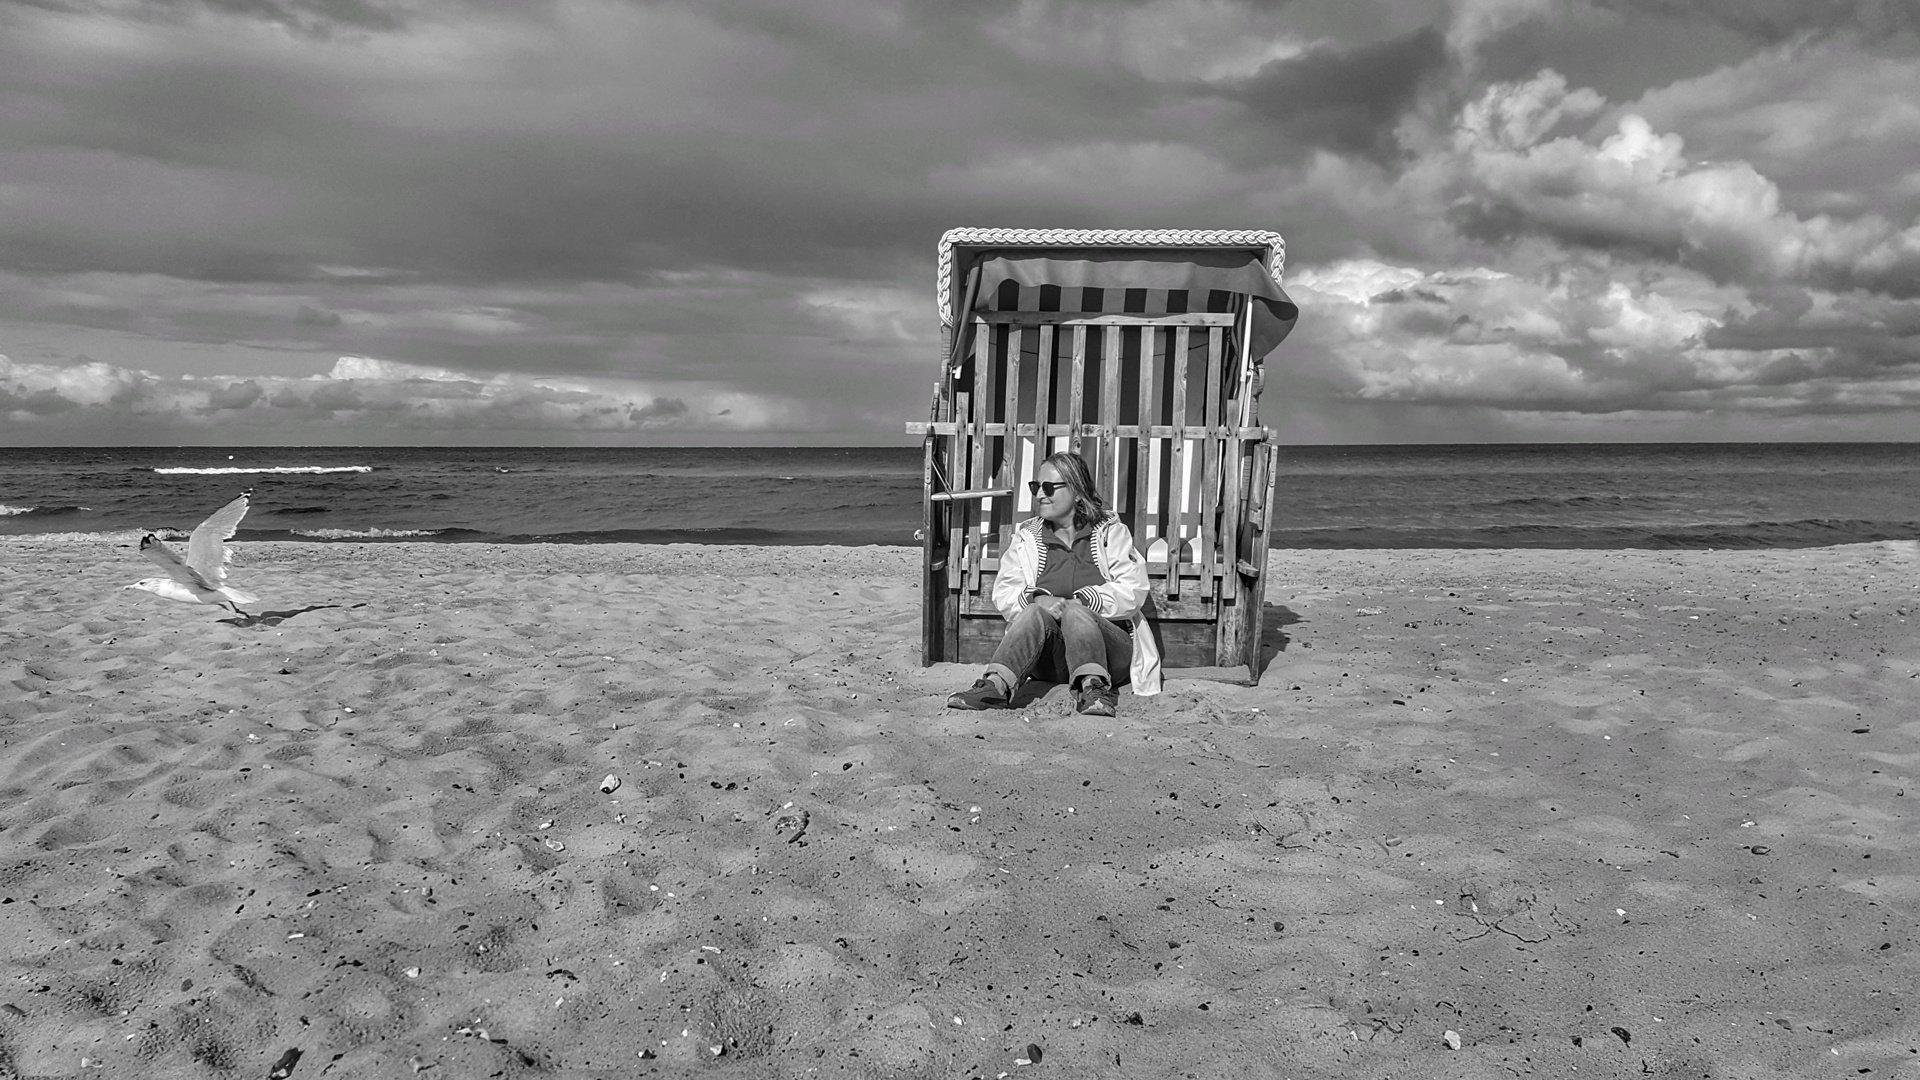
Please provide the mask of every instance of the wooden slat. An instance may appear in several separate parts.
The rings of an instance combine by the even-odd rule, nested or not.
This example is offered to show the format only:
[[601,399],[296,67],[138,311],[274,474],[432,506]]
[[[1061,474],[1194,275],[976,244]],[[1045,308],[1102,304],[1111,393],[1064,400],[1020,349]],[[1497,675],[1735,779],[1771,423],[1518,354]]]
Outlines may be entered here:
[[942,327],[941,340],[940,366],[934,381],[927,420],[936,422],[948,418],[943,411],[950,403],[949,389],[952,376],[952,363],[951,344],[957,336],[957,331]]
[[1163,667],[1172,668],[1208,667],[1215,665],[1215,632],[1212,623],[1204,621],[1190,622],[1167,621],[1155,624],[1161,650]]
[[938,514],[932,496],[934,489],[934,465],[937,437],[929,435],[923,441],[923,490],[930,496],[923,504],[922,547],[923,551],[922,599],[922,664],[931,664],[942,660],[940,625],[946,613],[944,603],[948,599],[935,566],[937,541],[935,535]]
[[[1190,561],[1182,564],[1182,579],[1190,583],[1206,579],[1224,572],[1224,568],[1218,563],[1205,567]],[[991,554],[982,559],[981,569],[984,574],[992,575],[997,573],[1002,560],[998,554]],[[1159,568],[1150,566],[1148,572],[1156,597],[1162,594],[1157,591],[1165,578]],[[1195,600],[1203,600],[1210,603],[1212,599],[1196,597]]]
[[1053,375],[1053,354],[1057,332],[1054,324],[1043,324],[1039,327],[1037,363],[1035,410],[1034,417],[1035,431],[1031,433],[1034,440],[1036,470],[1040,461],[1051,454],[1046,429],[1050,419],[1051,395]]
[[[1201,597],[1195,588],[1188,587],[1186,599],[1176,599],[1169,597],[1162,578],[1154,577],[1151,584],[1156,623],[1187,621],[1202,621],[1211,622],[1222,609],[1209,599]],[[998,616],[998,611],[991,601],[991,588],[993,573],[989,571],[985,587],[979,595],[967,594],[958,599],[957,610],[961,616]],[[1198,581],[1198,577],[1190,576],[1190,586]]]
[[[1245,663],[1246,598],[1241,588],[1242,576],[1239,571],[1241,538],[1245,523],[1246,485],[1250,472],[1251,445],[1230,442],[1224,459],[1228,467],[1224,485],[1222,516],[1223,528],[1223,563],[1231,569],[1222,579],[1223,617],[1220,628],[1220,666]],[[1236,399],[1231,399],[1229,408],[1238,403]]]
[[[1240,525],[1246,521],[1246,507],[1254,447],[1234,439],[1227,447],[1223,466],[1227,472],[1221,479],[1221,497],[1228,501],[1221,508],[1221,523],[1228,526],[1221,558],[1230,567],[1240,560]],[[1229,361],[1238,367],[1233,395],[1227,402],[1227,411],[1220,416],[1224,423],[1244,423],[1247,402],[1241,397],[1252,382],[1252,366],[1245,352],[1254,339],[1254,306],[1244,298],[1239,298],[1238,311],[1242,317],[1236,329]],[[1221,584],[1227,600],[1234,600],[1240,591],[1240,575],[1227,575]],[[1224,627],[1235,640],[1223,643],[1232,648],[1240,648],[1237,624]]]
[[1118,325],[1105,325],[1103,332],[1102,359],[1102,378],[1099,423],[1103,431],[1095,465],[1097,482],[1111,491],[1117,484],[1116,464],[1117,440],[1111,427],[1117,424],[1123,363],[1122,330]]
[[[1078,425],[1056,422],[1046,426],[1042,433],[1035,424],[1025,423],[1014,425],[1011,434],[1026,437],[1041,435],[1052,437],[1070,436],[1077,433],[1084,437],[1111,430],[1122,438],[1146,437],[1171,438],[1175,433],[1172,425],[1157,424],[1144,429],[1137,425],[1103,425],[1091,423]],[[1268,436],[1270,430],[1259,427],[1188,427],[1183,430],[1187,438],[1196,439],[1208,436],[1223,439],[1235,439],[1245,442],[1260,442]],[[905,424],[904,432],[911,435],[940,434],[957,435],[963,426],[956,422],[928,422],[912,421]],[[989,423],[981,429],[988,435],[1009,434],[1007,424]]]
[[[1212,437],[1211,429],[1222,417],[1219,380],[1222,361],[1224,332],[1219,328],[1209,328],[1202,392],[1204,413],[1209,430],[1198,442],[1202,456],[1199,506],[1201,546],[1200,562],[1211,566],[1219,559],[1221,546],[1217,521],[1223,440]],[[1208,592],[1212,593],[1217,586],[1209,581]]]
[[1081,430],[1084,416],[1083,407],[1084,402],[1087,328],[1083,325],[1073,326],[1071,369],[1069,387],[1069,412],[1066,419],[1071,428],[1069,449],[1074,452],[1081,452],[1083,440]]
[[[1251,447],[1234,439],[1223,447],[1222,509],[1223,541],[1222,560],[1230,568],[1239,561],[1240,524],[1245,520],[1244,511],[1248,497],[1246,488]],[[1243,298],[1237,302],[1237,313],[1243,316],[1237,326],[1227,362],[1238,366],[1233,396],[1226,402],[1222,423],[1236,423],[1241,420],[1244,402],[1240,395],[1246,389],[1250,366],[1245,355],[1251,332],[1251,304]],[[1223,580],[1223,595],[1230,600],[1235,599],[1239,591],[1239,575],[1229,573]],[[1227,628],[1237,640],[1239,626]],[[1237,647],[1237,641],[1225,643]]]
[[[1010,432],[1018,419],[1019,396],[1025,332],[1024,328],[1016,326],[1009,328],[1004,369],[1003,421],[1008,434],[1001,437],[1001,466],[995,487],[1005,489],[1011,494],[1019,480],[1021,440]],[[1015,500],[1009,499],[994,503],[994,516],[997,521],[998,551],[1006,550],[1015,518]]]
[[[1024,328],[1014,327],[1009,330],[1004,371],[1004,393],[1002,397],[1002,422],[1009,426],[1018,424],[1020,378],[1023,361]],[[1003,447],[1003,462],[1011,463],[1014,456],[1010,447]],[[1012,477],[1002,486],[1012,486]]]
[[[994,332],[982,321],[975,334],[975,379],[971,404],[972,429],[968,435],[967,444],[970,457],[969,488],[993,486],[987,471],[987,436],[984,430],[991,419]],[[975,504],[968,514],[968,563],[967,591],[977,593],[980,587],[980,561],[984,554],[987,507],[983,504]]]
[[[1151,544],[1152,522],[1149,504],[1151,489],[1151,438],[1137,435],[1133,438],[1135,470],[1131,510],[1136,547],[1143,555]],[[1162,332],[1156,329],[1142,330],[1141,351],[1137,389],[1137,420],[1139,425],[1149,425],[1154,417],[1154,374],[1159,368],[1157,348],[1164,338],[1170,338],[1173,331]]]
[[[969,506],[957,516],[963,523],[965,530],[962,589],[971,593],[978,589],[982,548],[979,524],[980,515],[977,503]],[[968,404],[970,421],[961,438],[959,445],[964,448],[968,463],[969,488],[983,484],[984,442],[974,425],[983,408],[980,401],[984,394],[977,391],[969,395]]]
[[1218,569],[1189,563],[1181,577],[1186,587],[1181,595],[1174,595],[1168,580],[1156,576],[1150,579],[1150,591],[1153,598],[1156,619],[1172,621],[1185,620],[1213,620],[1220,608],[1199,586],[1210,573]]
[[[949,591],[963,590],[970,562],[965,533],[966,514],[956,509],[947,515],[949,559],[957,560],[957,564],[947,577]],[[945,458],[948,468],[949,482],[965,485],[967,479],[963,472],[967,463],[965,423],[960,421],[948,438]],[[953,406],[958,415],[965,416],[970,402],[968,392],[955,391]]]
[[[1244,508],[1245,460],[1242,451],[1245,444],[1230,440],[1225,443],[1222,454],[1223,474],[1221,489],[1222,503],[1219,512],[1221,524],[1221,561],[1231,567],[1240,559],[1240,525]],[[1238,575],[1230,574],[1222,579],[1222,597],[1227,600],[1234,600],[1238,592]]]
[[[1271,539],[1269,531],[1279,463],[1279,445],[1268,437],[1255,452],[1263,456],[1263,466],[1252,487],[1253,495],[1246,513],[1251,535],[1250,550],[1243,553],[1242,562],[1252,562],[1254,570],[1244,587],[1242,604],[1246,611],[1246,631],[1249,685],[1258,685],[1263,662],[1264,598],[1266,591]],[[1245,422],[1259,424],[1259,401],[1264,387],[1264,369],[1256,359],[1248,355],[1246,360],[1248,371]],[[1250,312],[1246,331],[1251,336],[1251,316]]]
[[1191,342],[1190,331],[1183,326],[1177,332],[1177,344],[1172,356],[1172,405],[1170,415],[1170,473],[1164,515],[1168,539],[1166,570],[1172,594],[1178,596],[1179,566],[1183,556],[1187,518],[1183,505],[1187,488],[1187,441],[1186,424],[1188,405],[1188,361]]
[[1257,684],[1261,673],[1264,619],[1264,597],[1270,540],[1268,533],[1273,494],[1277,479],[1279,446],[1269,441],[1260,451],[1264,460],[1260,475],[1256,476],[1254,489],[1258,494],[1257,501],[1249,505],[1247,517],[1253,536],[1252,550],[1247,553],[1253,564],[1251,579],[1243,591],[1243,605],[1246,609],[1246,643],[1250,685]]
[[[958,564],[949,575],[949,589],[963,592],[969,589],[976,574],[980,556],[976,540],[976,533],[971,524],[973,513],[963,508],[955,508],[949,516],[950,549]],[[955,437],[954,450],[957,471],[970,459],[969,442],[965,434]],[[956,395],[956,408],[970,408],[970,394]]]
[[982,311],[977,314],[986,322],[996,325],[1011,325],[1114,326],[1121,327],[1172,326],[1179,325],[1232,327],[1237,316],[1232,313],[1173,313],[1157,315],[1023,311]]
[[[940,620],[941,656],[950,661],[957,657],[957,631],[959,619],[957,601],[965,566],[965,554],[961,544],[961,522],[963,515],[948,507],[945,512],[935,519],[944,534],[945,548],[940,561],[945,564],[939,582],[943,589],[941,601],[945,609]],[[949,479],[957,478],[961,467],[956,436],[946,435],[941,437],[936,459]],[[947,407],[951,410],[963,403],[950,398]]]
[[[1229,439],[1222,442],[1222,460],[1223,474],[1221,488],[1222,504],[1219,511],[1221,526],[1221,561],[1231,568],[1239,558],[1240,533],[1239,525],[1244,519],[1246,471],[1245,466],[1251,444]],[[1222,581],[1223,598],[1233,600],[1239,591],[1237,574],[1227,574]],[[1225,406],[1230,412],[1238,407],[1238,399],[1230,399]]]
[[991,618],[976,616],[959,618],[957,622],[955,661],[962,664],[977,665],[989,662],[1004,635],[1006,624],[997,614]]
[[936,492],[929,496],[930,501],[936,503],[985,499],[1013,495],[1014,491],[1010,488],[995,488],[961,491]]

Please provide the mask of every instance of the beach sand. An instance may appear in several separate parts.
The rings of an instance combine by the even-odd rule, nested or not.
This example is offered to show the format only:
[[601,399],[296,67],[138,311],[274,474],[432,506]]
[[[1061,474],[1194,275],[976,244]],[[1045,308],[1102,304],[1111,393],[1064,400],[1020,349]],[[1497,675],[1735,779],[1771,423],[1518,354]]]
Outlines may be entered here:
[[976,670],[920,663],[917,549],[237,544],[233,582],[266,598],[254,620],[120,589],[152,569],[124,542],[18,539],[0,551],[0,1077],[804,1077],[1920,1077],[1920,1006],[1905,997],[1920,970],[1920,874],[1910,810],[1920,803],[1920,556],[1913,542],[1762,552],[1494,551],[1274,552],[1264,676],[1172,671],[1160,697],[1121,696],[1118,718],[1077,717],[1060,687],[1018,711],[962,713],[941,706]]

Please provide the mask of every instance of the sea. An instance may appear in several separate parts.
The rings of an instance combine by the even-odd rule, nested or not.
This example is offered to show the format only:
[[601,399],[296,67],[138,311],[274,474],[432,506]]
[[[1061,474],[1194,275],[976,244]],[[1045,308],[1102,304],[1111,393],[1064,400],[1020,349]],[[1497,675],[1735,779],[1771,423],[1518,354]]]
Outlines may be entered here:
[[[236,541],[674,543],[915,546],[921,521],[922,457],[916,446],[849,448],[500,448],[348,447],[0,448],[0,536],[63,535],[132,539],[147,531],[178,537],[243,489],[255,494]],[[1284,446],[1270,536],[1276,549],[1547,548],[1622,549],[1788,548],[1920,538],[1920,443],[1556,444]]]

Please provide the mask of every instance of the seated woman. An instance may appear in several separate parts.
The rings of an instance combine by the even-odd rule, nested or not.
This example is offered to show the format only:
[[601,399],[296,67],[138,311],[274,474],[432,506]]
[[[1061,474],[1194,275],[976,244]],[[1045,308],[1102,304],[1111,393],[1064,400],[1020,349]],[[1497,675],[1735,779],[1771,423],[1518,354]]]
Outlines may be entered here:
[[1039,515],[1017,524],[1001,557],[992,600],[1010,625],[985,672],[971,687],[947,698],[950,709],[1009,708],[1014,694],[1044,655],[1051,658],[1053,671],[1066,673],[1077,713],[1113,716],[1117,701],[1117,683],[1131,682],[1137,696],[1157,694],[1161,689],[1160,657],[1142,610],[1149,597],[1148,571],[1127,527],[1108,509],[1093,481],[1089,467],[1077,453],[1063,452],[1046,457],[1030,486]]

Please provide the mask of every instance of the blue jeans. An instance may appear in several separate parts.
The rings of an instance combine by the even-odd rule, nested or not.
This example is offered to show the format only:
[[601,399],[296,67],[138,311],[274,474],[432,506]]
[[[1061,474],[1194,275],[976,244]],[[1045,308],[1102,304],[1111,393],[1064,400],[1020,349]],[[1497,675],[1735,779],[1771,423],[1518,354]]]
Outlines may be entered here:
[[1051,661],[1052,673],[1066,673],[1069,687],[1084,675],[1099,675],[1115,687],[1128,682],[1133,644],[1127,628],[1070,601],[1058,621],[1036,604],[1021,611],[1010,623],[986,670],[1002,677],[1010,691],[1016,691],[1044,656]]

